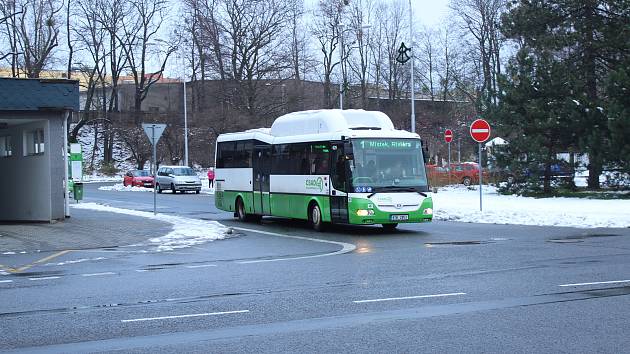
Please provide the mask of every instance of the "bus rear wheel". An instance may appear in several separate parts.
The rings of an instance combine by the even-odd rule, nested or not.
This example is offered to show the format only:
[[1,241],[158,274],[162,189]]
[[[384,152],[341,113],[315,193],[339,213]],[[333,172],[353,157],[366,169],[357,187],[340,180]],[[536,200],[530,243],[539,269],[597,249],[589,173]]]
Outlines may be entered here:
[[244,204],[241,198],[239,197],[236,202],[236,215],[239,221],[246,221],[248,220],[248,216],[246,213],[245,209]]
[[397,228],[398,224],[396,223],[393,223],[389,224],[382,224],[382,227],[387,231],[393,231]]
[[314,230],[319,232],[323,231],[324,227],[321,210],[317,203],[312,203],[309,209],[309,221],[311,225],[311,226]]

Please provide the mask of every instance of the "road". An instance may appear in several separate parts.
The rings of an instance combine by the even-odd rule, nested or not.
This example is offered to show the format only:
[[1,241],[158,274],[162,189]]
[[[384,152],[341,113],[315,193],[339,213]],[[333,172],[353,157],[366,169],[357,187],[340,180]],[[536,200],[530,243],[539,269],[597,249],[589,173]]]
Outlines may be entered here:
[[[378,227],[335,227],[324,233],[312,232],[304,223],[267,217],[262,223],[241,223],[234,221],[231,214],[214,209],[212,195],[164,194],[158,196],[159,212],[217,221],[235,229],[234,237],[172,252],[151,252],[136,247],[78,250],[57,256],[53,265],[39,265],[26,275],[0,276],[0,351],[33,353],[116,352],[150,353],[171,352],[227,353],[296,352],[318,353],[331,352],[484,352],[628,352],[630,340],[630,229],[585,229],[435,222],[421,225],[402,225],[397,232],[387,233]],[[86,202],[104,203],[115,207],[152,211],[152,193],[99,191],[98,184],[87,185]]]

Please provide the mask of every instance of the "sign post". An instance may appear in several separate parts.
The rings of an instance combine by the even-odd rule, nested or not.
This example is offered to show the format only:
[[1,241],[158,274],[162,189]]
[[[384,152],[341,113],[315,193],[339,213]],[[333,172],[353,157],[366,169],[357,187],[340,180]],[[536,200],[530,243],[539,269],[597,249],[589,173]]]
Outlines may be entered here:
[[156,161],[156,146],[158,141],[166,127],[166,124],[155,124],[143,123],[142,126],[149,139],[152,146],[151,172],[153,176],[154,180],[154,189],[153,193],[154,197],[154,206],[153,210],[155,216],[156,212],[156,185],[157,187],[156,178],[156,167],[155,169]]
[[482,211],[482,143],[486,141],[490,136],[491,128],[487,121],[481,119],[477,119],[471,124],[470,129],[470,134],[473,140],[475,140],[478,144],[478,148],[479,182],[480,204],[480,211]]
[[448,145],[448,170],[447,168],[448,174],[448,183],[450,186],[451,182],[451,143],[453,139],[453,135],[452,130],[446,128],[444,138]]

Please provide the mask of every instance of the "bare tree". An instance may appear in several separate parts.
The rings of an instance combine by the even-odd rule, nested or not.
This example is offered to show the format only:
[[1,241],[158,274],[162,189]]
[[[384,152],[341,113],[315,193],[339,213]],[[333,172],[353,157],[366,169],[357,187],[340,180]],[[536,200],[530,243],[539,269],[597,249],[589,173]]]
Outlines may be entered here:
[[1,41],[8,43],[8,52],[0,52],[0,60],[4,60],[7,59],[10,64],[11,68],[12,77],[19,77],[18,62],[18,57],[20,53],[18,47],[18,34],[17,17],[23,12],[16,9],[16,2],[12,0],[6,1],[0,2],[0,16],[3,16],[0,20],[0,25],[2,29],[0,33],[5,39]]
[[375,7],[375,22],[370,30],[370,35],[368,40],[370,48],[372,67],[372,77],[374,82],[374,86],[376,90],[377,105],[380,110],[381,88],[381,84],[383,77],[383,72],[386,65],[385,62],[385,58],[387,58],[387,51],[384,44],[385,40],[385,35],[386,29],[385,25],[386,11],[386,5],[380,1]]
[[15,40],[16,48],[19,52],[17,59],[18,67],[25,72],[26,76],[30,78],[37,78],[45,66],[49,63],[54,48],[58,46],[58,39],[60,26],[58,16],[63,8],[63,2],[56,0],[14,0],[13,7],[18,13],[14,28],[15,32]]
[[368,72],[370,60],[370,49],[369,31],[372,25],[372,20],[371,16],[374,11],[374,3],[370,0],[360,0],[353,3],[351,7],[350,28],[354,35],[354,52],[349,61],[351,69],[354,75],[359,80],[360,90],[361,106],[367,109],[368,101],[368,80],[369,74]]
[[335,53],[338,49],[340,37],[340,32],[341,12],[343,4],[341,2],[320,0],[317,8],[314,14],[315,19],[312,25],[312,31],[319,44],[319,49],[322,55],[322,75],[324,90],[323,105],[327,108],[333,108],[332,95],[332,76],[335,69],[340,63],[335,57]]
[[[134,98],[134,110],[139,113],[142,108],[142,103],[146,97],[152,85],[161,78],[170,55],[175,52],[176,46],[158,38],[158,33],[163,23],[168,7],[168,2],[164,0],[135,0],[128,2],[128,8],[124,8],[121,20],[121,33],[117,30],[114,34],[124,53],[135,85]],[[151,58],[159,58],[159,69],[152,72],[147,71],[147,65]],[[135,123],[139,124],[140,115],[135,114]]]
[[[81,54],[85,55],[88,60],[86,63],[80,63],[79,67],[81,71],[87,79],[86,86],[86,97],[82,113],[78,122],[73,128],[70,134],[69,141],[75,141],[79,131],[83,126],[103,120],[106,116],[105,111],[108,108],[104,102],[106,96],[106,92],[103,88],[105,84],[106,58],[108,54],[106,46],[106,30],[100,25],[98,10],[98,2],[101,0],[77,0],[75,4],[72,15],[75,19],[68,36],[68,42],[72,38]],[[89,113],[94,108],[100,108],[98,111],[104,112],[100,118],[94,118],[94,115]],[[98,148],[96,143],[93,148]],[[71,67],[67,68],[70,72]],[[102,88],[98,91],[99,86]]]
[[290,3],[280,0],[261,1],[255,0],[224,0],[223,12],[224,20],[223,29],[226,37],[225,46],[228,52],[230,75],[236,84],[243,110],[251,117],[258,117],[265,116],[270,113],[269,107],[265,107],[259,96],[268,89],[261,80],[283,80],[291,75],[286,73],[291,67],[290,45],[284,40],[289,34],[287,30],[291,21]]
[[446,101],[453,96],[453,74],[455,63],[457,60],[457,52],[453,50],[455,45],[452,41],[453,41],[450,28],[447,26],[443,26],[438,32],[441,55],[440,59],[438,61],[438,72],[439,82],[442,100]]
[[[497,79],[501,72],[501,64],[500,59],[501,43],[499,26],[500,16],[505,7],[505,0],[451,0],[450,6],[452,10],[459,18],[462,24],[462,29],[473,38],[471,51],[474,51],[479,61],[478,65],[482,75],[481,80],[478,84],[478,90],[484,102],[492,103],[496,103],[497,94]],[[481,101],[478,109],[483,109]]]
[[384,40],[385,38],[386,62],[386,68],[385,73],[389,99],[394,100],[400,98],[402,89],[408,80],[407,75],[404,75],[404,66],[400,65],[396,60],[398,53],[399,46],[402,41],[404,31],[408,25],[405,20],[405,3],[399,0],[396,0],[389,4],[386,9],[387,15],[383,17],[385,31]]
[[419,47],[422,54],[419,61],[421,70],[418,70],[423,86],[422,93],[427,93],[433,101],[435,98],[437,74],[436,72],[437,66],[437,52],[438,50],[436,42],[437,32],[433,30],[426,28],[423,33]]

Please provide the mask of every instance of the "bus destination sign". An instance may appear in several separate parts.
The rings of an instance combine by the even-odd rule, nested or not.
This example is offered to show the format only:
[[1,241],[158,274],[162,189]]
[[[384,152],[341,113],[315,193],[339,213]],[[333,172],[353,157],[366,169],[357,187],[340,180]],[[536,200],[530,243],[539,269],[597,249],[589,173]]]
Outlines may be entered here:
[[365,140],[361,141],[361,148],[382,149],[408,149],[413,147],[413,143],[411,141],[393,140],[384,140],[381,139],[377,140]]

